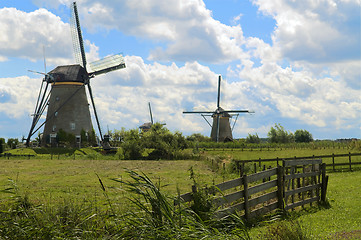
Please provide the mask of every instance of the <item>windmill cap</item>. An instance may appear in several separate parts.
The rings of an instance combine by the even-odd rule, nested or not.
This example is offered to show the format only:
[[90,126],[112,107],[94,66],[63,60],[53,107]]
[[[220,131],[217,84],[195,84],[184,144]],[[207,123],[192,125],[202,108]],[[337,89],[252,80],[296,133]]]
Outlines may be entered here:
[[220,107],[217,109],[216,109],[212,115],[212,117],[216,117],[218,112],[219,113],[221,114],[221,117],[231,117],[229,113],[222,108]]
[[69,82],[84,83],[86,79],[87,81],[88,75],[88,74],[84,68],[78,64],[74,64],[76,65],[69,65],[59,66],[54,69],[48,73],[50,75],[55,79],[50,82]]

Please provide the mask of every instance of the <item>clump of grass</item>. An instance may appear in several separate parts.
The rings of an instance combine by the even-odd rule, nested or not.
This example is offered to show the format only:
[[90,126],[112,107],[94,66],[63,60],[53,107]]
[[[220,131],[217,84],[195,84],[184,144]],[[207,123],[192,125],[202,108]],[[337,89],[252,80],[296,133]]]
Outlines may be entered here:
[[287,221],[281,221],[269,226],[268,227],[265,232],[259,236],[259,239],[270,240],[306,240],[311,239],[307,234],[303,228],[301,226],[298,221],[293,220],[289,220]]
[[202,211],[197,212],[191,208],[182,204],[177,206],[174,203],[175,198],[168,197],[160,191],[160,185],[155,184],[143,173],[139,174],[130,170],[126,170],[132,179],[129,181],[124,181],[117,179],[112,179],[121,183],[126,189],[134,194],[130,199],[133,204],[137,207],[138,211],[134,210],[127,213],[124,217],[124,221],[128,222],[127,226],[128,230],[126,231],[127,237],[141,239],[203,239],[207,238],[212,239],[227,239],[227,236],[237,237],[237,239],[249,239],[248,233],[245,229],[241,218],[231,218],[218,220],[207,218],[205,219],[198,214],[200,212],[204,213],[211,208],[202,208]]

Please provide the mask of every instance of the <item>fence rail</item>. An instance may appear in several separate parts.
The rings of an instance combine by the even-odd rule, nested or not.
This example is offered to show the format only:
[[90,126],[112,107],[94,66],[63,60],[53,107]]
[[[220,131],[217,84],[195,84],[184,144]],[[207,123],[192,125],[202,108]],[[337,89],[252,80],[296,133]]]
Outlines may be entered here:
[[[348,152],[350,153],[342,154],[335,154],[321,155],[317,155],[298,157],[297,156],[284,158],[276,157],[278,158],[262,159],[262,158],[250,160],[235,160],[236,163],[242,174],[244,170],[244,164],[249,163],[253,163],[257,164],[258,163],[260,168],[262,166],[262,162],[276,162],[278,166],[283,160],[289,161],[290,160],[302,160],[313,159],[317,159],[322,158],[320,159],[330,158],[332,159],[332,163],[326,163],[326,167],[332,167],[332,170],[335,171],[337,166],[347,166],[350,171],[352,171],[352,166],[357,165],[361,165],[361,162],[352,161],[352,157],[359,156],[361,156],[361,153],[354,153]],[[337,158],[345,158],[343,157],[348,157],[348,158],[347,162],[338,163],[334,161]]]
[[[319,159],[308,160],[306,159],[283,161],[283,166],[280,166],[250,175],[243,175],[239,178],[218,184],[207,189],[202,189],[209,194],[216,195],[217,190],[223,193],[221,196],[213,196],[213,204],[221,210],[215,211],[215,217],[221,218],[237,211],[247,220],[257,216],[266,214],[276,209],[280,209],[285,211],[316,202],[325,201],[328,178],[325,173],[326,169],[326,165]],[[193,186],[191,192],[178,196],[184,202],[191,202],[197,191],[202,191]],[[224,191],[232,191],[233,188],[233,192],[227,194],[223,194]],[[297,172],[298,169],[303,169],[302,173]],[[174,203],[179,205],[179,200]]]

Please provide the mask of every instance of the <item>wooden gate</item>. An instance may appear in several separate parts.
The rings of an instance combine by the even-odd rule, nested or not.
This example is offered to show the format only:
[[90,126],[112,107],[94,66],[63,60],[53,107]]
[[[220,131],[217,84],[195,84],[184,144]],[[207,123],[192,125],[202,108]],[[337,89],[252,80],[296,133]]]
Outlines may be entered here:
[[[325,201],[328,177],[325,173],[325,166],[320,159],[308,160],[295,160],[283,161],[283,166],[278,166],[275,168],[249,175],[244,175],[239,178],[218,184],[208,189],[212,196],[213,205],[218,209],[215,213],[215,217],[221,218],[233,213],[237,212],[247,220],[255,217],[264,215],[277,209],[285,211],[309,204],[312,206],[312,202],[318,202]],[[184,202],[192,202],[194,194],[198,192],[194,185],[191,192],[178,196]]]

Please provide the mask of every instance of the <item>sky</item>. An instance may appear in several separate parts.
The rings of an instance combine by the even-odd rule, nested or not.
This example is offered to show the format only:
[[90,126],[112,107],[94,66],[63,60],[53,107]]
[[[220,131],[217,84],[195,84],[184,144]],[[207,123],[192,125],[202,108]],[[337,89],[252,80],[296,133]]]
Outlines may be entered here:
[[[183,111],[201,110],[212,111],[216,109],[218,76],[222,75],[221,94],[221,107],[228,110],[252,110],[253,114],[240,114],[233,130],[234,138],[244,138],[253,133],[265,138],[271,127],[278,123],[288,131],[307,130],[317,139],[361,138],[361,28],[360,24],[361,0],[273,0],[79,0],[77,3],[85,47],[87,61],[91,62],[113,54],[123,53],[127,68],[94,77],[91,82],[96,107],[103,132],[116,129],[133,129],[150,120],[147,102],[151,102],[154,121],[165,123],[168,130],[181,132],[187,136],[197,132],[209,136],[211,128],[199,114],[182,114]],[[28,133],[43,76],[29,71],[49,72],[57,66],[75,63],[69,25],[71,0],[0,0],[0,137],[20,139]]]

